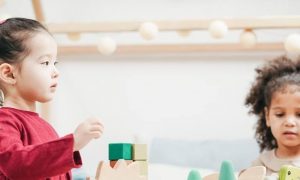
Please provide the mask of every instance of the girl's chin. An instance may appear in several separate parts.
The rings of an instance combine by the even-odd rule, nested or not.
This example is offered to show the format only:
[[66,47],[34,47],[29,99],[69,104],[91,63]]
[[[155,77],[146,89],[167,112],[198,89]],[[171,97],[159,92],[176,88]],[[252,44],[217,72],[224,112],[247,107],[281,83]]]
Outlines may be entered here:
[[285,141],[283,144],[283,146],[287,147],[285,148],[290,148],[299,147],[300,145],[300,141],[298,140],[296,141]]
[[38,100],[39,103],[46,103],[52,100],[54,98],[52,97],[48,97]]

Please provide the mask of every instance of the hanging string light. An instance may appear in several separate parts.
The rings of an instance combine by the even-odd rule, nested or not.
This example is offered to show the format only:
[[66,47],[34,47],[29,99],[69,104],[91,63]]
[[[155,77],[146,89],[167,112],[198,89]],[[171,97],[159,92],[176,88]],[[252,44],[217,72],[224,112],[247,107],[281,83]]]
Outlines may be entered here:
[[240,42],[243,47],[248,48],[253,48],[255,46],[257,42],[257,38],[255,34],[252,30],[253,29],[246,29],[241,33],[240,38]]
[[228,27],[224,21],[218,20],[214,20],[216,21],[212,21],[209,25],[209,28],[208,28],[210,35],[214,38],[218,39],[222,38],[226,35],[228,31]]
[[114,53],[117,47],[115,40],[111,39],[113,38],[108,37],[104,37],[102,38],[101,38],[98,44],[97,48],[100,53],[104,55],[110,55]]
[[300,52],[300,34],[291,34],[285,39],[284,44],[285,50],[288,52]]
[[142,37],[146,40],[150,40],[154,39],[157,35],[158,33],[158,29],[157,25],[151,22],[146,22],[142,24],[141,25],[139,29],[139,32]]

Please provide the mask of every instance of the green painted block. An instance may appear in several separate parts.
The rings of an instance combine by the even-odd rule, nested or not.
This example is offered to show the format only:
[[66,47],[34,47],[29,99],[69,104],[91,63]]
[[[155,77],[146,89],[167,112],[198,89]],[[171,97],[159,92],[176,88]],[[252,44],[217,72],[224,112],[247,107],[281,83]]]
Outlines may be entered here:
[[235,176],[233,167],[231,163],[227,161],[223,161],[221,167],[220,171],[219,180],[236,180],[236,177]]
[[109,160],[120,160],[118,159],[132,160],[132,144],[128,143],[113,143],[109,144]]
[[188,180],[201,180],[202,179],[200,173],[196,170],[191,170],[188,175]]

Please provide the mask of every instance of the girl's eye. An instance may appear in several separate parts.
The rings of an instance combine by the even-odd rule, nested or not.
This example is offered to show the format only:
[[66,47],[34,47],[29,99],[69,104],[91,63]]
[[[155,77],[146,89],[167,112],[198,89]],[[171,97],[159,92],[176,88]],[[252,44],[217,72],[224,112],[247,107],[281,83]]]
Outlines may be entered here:
[[54,65],[56,65],[60,62],[56,61],[55,60]]
[[300,113],[296,113],[296,115],[299,119],[300,116]]
[[278,117],[279,117],[279,118],[284,116],[284,113],[276,113],[275,116]]
[[41,64],[48,66],[49,65],[49,61],[46,61]]

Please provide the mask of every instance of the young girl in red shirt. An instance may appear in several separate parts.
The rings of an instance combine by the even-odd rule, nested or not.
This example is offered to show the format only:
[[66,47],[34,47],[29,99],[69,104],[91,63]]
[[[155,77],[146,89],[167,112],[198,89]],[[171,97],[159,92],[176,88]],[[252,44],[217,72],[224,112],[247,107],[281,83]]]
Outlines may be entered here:
[[70,169],[82,166],[79,150],[89,143],[91,139],[101,137],[104,128],[97,118],[92,118],[88,119],[79,125],[73,133],[60,138],[52,127],[36,113],[36,102],[44,103],[50,101],[53,97],[58,84],[59,73],[56,67],[57,49],[57,45],[54,39],[45,27],[37,21],[23,18],[11,18],[0,22],[0,88],[4,96],[0,113],[0,180],[9,179],[13,180],[20,179],[41,180],[39,179],[57,180],[71,179]]

